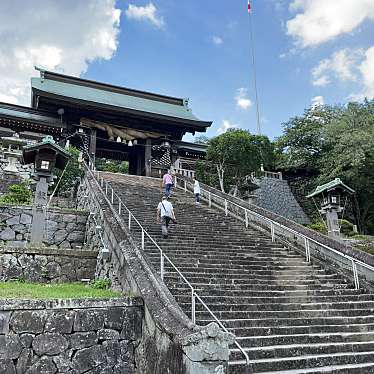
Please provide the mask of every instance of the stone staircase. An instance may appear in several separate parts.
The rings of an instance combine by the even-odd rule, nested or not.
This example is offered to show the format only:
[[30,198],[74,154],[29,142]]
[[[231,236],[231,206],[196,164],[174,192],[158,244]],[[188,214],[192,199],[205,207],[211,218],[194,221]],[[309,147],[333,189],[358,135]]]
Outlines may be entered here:
[[[108,181],[122,200],[193,286],[209,307],[231,332],[235,334],[239,343],[249,355],[254,373],[271,374],[357,374],[374,373],[374,294],[364,290],[356,291],[348,281],[337,274],[305,261],[299,254],[278,243],[272,243],[269,237],[251,228],[245,229],[243,225],[232,217],[227,217],[220,211],[203,206],[196,209],[192,194],[176,190],[171,200],[175,208],[178,224],[171,225],[169,239],[162,239],[160,228],[156,221],[156,208],[161,196],[159,181],[155,179],[111,174],[105,174],[104,179]],[[187,315],[191,316],[191,292],[172,267],[165,261],[165,283]],[[245,362],[243,356],[234,345],[230,352],[229,373],[245,373]],[[160,258],[158,250],[146,239],[145,246],[146,257],[156,270],[160,271]],[[204,325],[212,321],[211,315],[197,301],[196,310],[196,324]],[[141,230],[135,229],[134,236],[140,242]],[[127,223],[127,212],[123,216]]]

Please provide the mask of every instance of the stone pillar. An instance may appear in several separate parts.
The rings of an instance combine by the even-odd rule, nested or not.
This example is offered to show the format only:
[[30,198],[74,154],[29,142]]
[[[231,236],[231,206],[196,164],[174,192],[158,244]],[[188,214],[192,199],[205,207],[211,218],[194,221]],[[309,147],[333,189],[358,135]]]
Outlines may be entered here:
[[330,208],[325,211],[328,230],[328,236],[335,239],[339,239],[341,238],[340,234],[340,230],[338,218],[338,212],[336,209],[332,209]]
[[31,231],[31,244],[40,245],[43,241],[44,237],[44,233],[46,221],[46,208],[48,200],[48,185],[46,177],[40,177],[39,181],[37,182],[34,202],[33,211],[33,221]]
[[149,177],[152,173],[151,161],[152,149],[152,143],[151,139],[146,139],[145,146],[145,153],[144,151],[145,157],[145,175]]

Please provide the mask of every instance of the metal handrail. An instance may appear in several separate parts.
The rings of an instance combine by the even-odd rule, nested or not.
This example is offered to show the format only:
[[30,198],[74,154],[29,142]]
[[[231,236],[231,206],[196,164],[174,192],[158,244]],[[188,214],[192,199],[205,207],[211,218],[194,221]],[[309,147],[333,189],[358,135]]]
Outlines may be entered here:
[[[142,239],[141,246],[143,251],[145,244],[145,234],[160,252],[160,276],[163,281],[164,279],[164,259],[166,259],[191,290],[191,318],[193,323],[196,324],[196,297],[208,312],[225,332],[229,332],[201,298],[191,284],[163,251],[161,248],[149,234],[136,218],[129,208],[124,204],[122,200],[114,190],[113,187],[110,187],[107,181],[105,181],[105,190],[101,189],[104,185],[104,179],[98,180],[95,175],[95,168],[93,162],[88,165],[84,163],[97,185],[108,198],[109,192],[109,187],[111,188],[109,200],[113,208],[114,200],[117,197],[119,214],[120,214],[123,206],[128,213],[128,226],[131,227],[131,217],[142,230]],[[235,344],[245,357],[246,365],[246,374],[252,374],[252,370],[248,354],[244,350],[238,342],[235,335]],[[90,165],[94,168],[91,171]]]
[[[223,201],[223,205],[225,210],[225,215],[228,216],[228,205],[229,203],[245,211],[245,223],[248,228],[248,213],[270,224],[270,230],[273,243],[275,240],[275,226],[279,227],[284,230],[297,236],[304,240],[305,246],[305,253],[307,262],[310,262],[310,241],[322,247],[351,261],[352,271],[356,290],[360,289],[360,283],[357,270],[357,264],[369,270],[374,272],[374,267],[326,245],[308,236],[269,218],[264,216],[259,213],[244,207],[227,199],[207,190],[200,188],[201,194],[200,192],[201,197],[206,199],[204,193],[208,194],[208,202],[210,207],[212,203],[211,198],[213,196]],[[193,184],[179,177],[175,176],[176,187],[182,188],[187,192],[187,184],[190,185],[193,191]],[[184,182],[184,187],[178,186],[177,179],[178,178]]]

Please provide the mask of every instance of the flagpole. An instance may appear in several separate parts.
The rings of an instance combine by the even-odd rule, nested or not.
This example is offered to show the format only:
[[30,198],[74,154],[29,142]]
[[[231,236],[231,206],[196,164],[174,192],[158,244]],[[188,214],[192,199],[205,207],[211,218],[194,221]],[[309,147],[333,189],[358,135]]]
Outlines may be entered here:
[[257,86],[257,80],[255,56],[254,41],[252,23],[252,10],[249,1],[248,2],[249,24],[250,41],[251,47],[252,66],[253,78],[255,95],[256,107],[257,129],[257,134],[261,136],[261,127],[259,109],[259,102]]

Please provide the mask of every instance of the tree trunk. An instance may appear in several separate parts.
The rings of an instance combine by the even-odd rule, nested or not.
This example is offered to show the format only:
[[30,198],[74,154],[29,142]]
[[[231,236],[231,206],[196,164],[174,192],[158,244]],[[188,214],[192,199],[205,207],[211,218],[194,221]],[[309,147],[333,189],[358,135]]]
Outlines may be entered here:
[[222,192],[225,193],[223,180],[224,174],[224,170],[223,166],[219,165],[215,166],[217,167],[217,171],[219,180],[220,187]]

